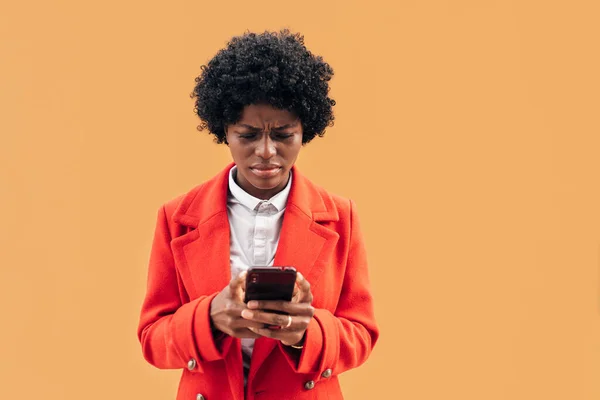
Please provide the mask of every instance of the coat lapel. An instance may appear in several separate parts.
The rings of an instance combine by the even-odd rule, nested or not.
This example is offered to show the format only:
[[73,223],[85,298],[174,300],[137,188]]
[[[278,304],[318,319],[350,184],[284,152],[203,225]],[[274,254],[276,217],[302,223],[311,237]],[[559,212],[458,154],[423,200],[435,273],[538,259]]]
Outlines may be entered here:
[[325,254],[333,249],[339,237],[338,233],[328,229],[319,224],[298,209],[295,205],[290,205],[285,214],[278,247],[275,259],[274,264],[280,266],[291,266],[295,267],[297,271],[301,272],[314,288],[317,285],[325,264],[320,256]]
[[[275,266],[294,266],[297,271],[301,272],[310,283],[313,290],[320,284],[319,279],[326,265],[326,261],[334,250],[339,238],[338,233],[323,226],[318,222],[337,221],[339,217],[332,199],[325,191],[316,187],[300,174],[294,166],[292,185],[285,212],[278,246],[274,262]],[[264,338],[260,338],[256,340],[253,352],[249,379],[253,379],[262,364],[277,345],[275,340]]]
[[229,225],[226,208],[228,184],[228,174],[233,164],[230,164],[227,168],[211,180],[193,190],[182,200],[173,217],[175,221],[187,227],[187,233],[174,239],[172,243],[172,248],[182,280],[191,299],[210,294],[222,289],[228,284],[231,278],[229,253],[230,247]]
[[202,223],[194,230],[180,237],[173,240],[172,247],[174,255],[179,261],[179,271],[185,284],[191,299],[204,295],[208,295],[227,286],[230,280],[229,253],[229,226],[226,212],[220,212],[210,219]]

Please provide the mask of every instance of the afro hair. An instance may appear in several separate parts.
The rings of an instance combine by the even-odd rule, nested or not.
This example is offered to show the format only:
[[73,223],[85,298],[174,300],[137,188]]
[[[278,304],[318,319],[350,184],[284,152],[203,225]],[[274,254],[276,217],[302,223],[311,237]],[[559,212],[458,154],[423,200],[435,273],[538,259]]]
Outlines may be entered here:
[[306,144],[316,136],[323,136],[326,128],[334,124],[333,106],[337,103],[327,95],[330,89],[328,83],[334,73],[330,65],[324,61],[322,57],[313,55],[305,46],[303,36],[285,29],[278,32],[265,32],[261,34],[247,32],[240,36],[233,37],[207,64],[201,67],[201,73],[195,80],[196,84],[191,97],[195,99],[195,111],[202,123],[197,127],[200,131],[208,129],[209,133],[215,135],[217,143],[226,143],[225,128],[239,121],[245,106],[252,104],[268,104],[276,108],[290,111],[300,119],[303,129],[302,143]]

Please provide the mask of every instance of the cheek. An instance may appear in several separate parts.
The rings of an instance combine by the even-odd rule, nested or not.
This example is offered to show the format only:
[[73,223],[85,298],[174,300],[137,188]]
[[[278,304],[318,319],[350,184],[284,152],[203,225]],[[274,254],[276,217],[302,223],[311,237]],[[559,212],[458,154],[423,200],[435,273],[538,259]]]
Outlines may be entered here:
[[292,142],[288,143],[284,146],[281,147],[281,153],[282,153],[289,157],[293,157],[297,156],[300,151],[302,147],[302,135],[299,135],[295,136]]
[[237,144],[230,144],[229,148],[233,158],[236,159],[240,160],[246,158],[251,155],[253,154],[253,149],[249,146],[243,146],[239,144],[235,143]]
[[289,157],[297,157],[302,147],[302,140],[300,137],[293,145],[286,149],[286,155],[287,153]]

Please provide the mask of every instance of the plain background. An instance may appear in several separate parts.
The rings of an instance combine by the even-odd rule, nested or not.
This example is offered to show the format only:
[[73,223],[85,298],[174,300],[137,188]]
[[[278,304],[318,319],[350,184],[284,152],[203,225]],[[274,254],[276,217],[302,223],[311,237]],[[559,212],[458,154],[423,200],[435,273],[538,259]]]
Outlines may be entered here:
[[307,47],[333,65],[332,95],[337,101],[335,126],[302,150],[299,166],[307,176],[330,191],[356,200],[368,248],[381,340],[367,364],[341,376],[346,399],[589,400],[600,398],[600,189],[600,59],[600,7],[597,1],[450,0],[410,1],[197,2],[192,1],[2,1],[0,19],[0,399],[90,400],[111,399],[173,399],[180,371],[159,371],[144,362],[135,333],[146,281],[146,269],[157,209],[162,203],[216,174],[230,159],[227,148],[214,144],[208,134],[198,131],[190,93],[199,70],[234,34],[287,27],[305,34]]

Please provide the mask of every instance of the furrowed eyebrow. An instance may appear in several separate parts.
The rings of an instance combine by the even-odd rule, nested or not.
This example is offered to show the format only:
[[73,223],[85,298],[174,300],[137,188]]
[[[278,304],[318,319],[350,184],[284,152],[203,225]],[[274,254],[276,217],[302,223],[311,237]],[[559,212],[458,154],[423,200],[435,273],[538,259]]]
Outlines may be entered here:
[[260,128],[245,124],[240,124],[240,126],[248,129],[254,131],[258,131],[262,130]]
[[282,130],[296,126],[296,122],[288,124],[282,126],[273,128],[275,130]]
[[[282,130],[290,128],[295,126],[299,123],[297,121],[281,126],[272,128],[275,130]],[[252,131],[256,131],[258,132],[262,130],[261,128],[246,124],[241,123],[243,124],[239,124],[240,126]]]

